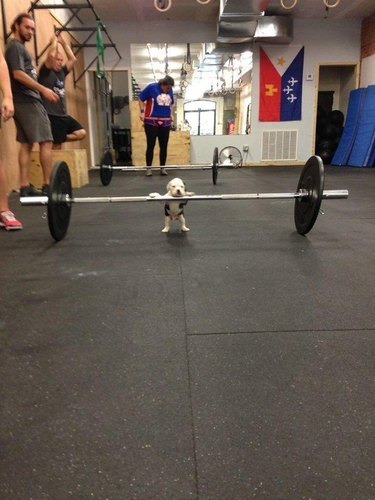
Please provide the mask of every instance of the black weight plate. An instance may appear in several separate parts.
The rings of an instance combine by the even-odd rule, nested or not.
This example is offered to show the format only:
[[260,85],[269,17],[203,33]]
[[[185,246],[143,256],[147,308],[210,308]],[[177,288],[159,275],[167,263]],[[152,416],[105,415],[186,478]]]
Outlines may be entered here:
[[71,203],[66,201],[66,194],[71,198],[72,196],[72,190],[70,172],[67,164],[63,161],[59,161],[55,163],[52,172],[49,186],[48,201],[48,222],[50,233],[55,240],[59,241],[64,238],[69,226],[71,211]]
[[213,184],[215,185],[217,184],[218,170],[218,166],[219,156],[218,149],[216,146],[214,149],[212,165],[212,174]]
[[110,151],[106,151],[103,155],[101,159],[100,170],[100,178],[103,185],[106,186],[110,184],[112,177],[113,173],[112,166],[113,164],[112,155]]
[[309,232],[312,228],[318,216],[321,203],[324,186],[324,166],[320,156],[312,156],[307,161],[301,173],[297,188],[297,192],[301,189],[307,190],[310,196],[303,198],[297,198],[295,201],[295,208],[294,213],[295,225],[298,233],[303,235]]

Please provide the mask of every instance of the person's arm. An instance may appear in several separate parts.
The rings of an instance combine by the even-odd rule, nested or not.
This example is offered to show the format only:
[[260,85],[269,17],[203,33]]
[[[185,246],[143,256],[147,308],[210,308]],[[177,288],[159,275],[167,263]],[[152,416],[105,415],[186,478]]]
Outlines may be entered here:
[[3,97],[1,108],[1,114],[4,120],[5,121],[12,117],[14,113],[13,97],[12,94],[9,73],[7,65],[2,51],[0,51],[0,87]]
[[171,93],[171,101],[170,110],[171,126],[174,126],[174,106],[175,102],[174,101],[174,96],[172,91]]
[[53,35],[50,40],[50,44],[46,59],[44,64],[48,69],[52,69],[55,56],[58,49],[57,39],[56,35]]
[[60,98],[54,91],[42,85],[35,80],[23,71],[18,69],[19,70],[13,70],[13,78],[23,85],[33,90],[37,91],[47,100],[51,102],[58,102]]
[[141,121],[144,121],[144,117],[146,105],[147,100],[151,97],[150,92],[150,85],[149,83],[140,93],[138,99],[139,106],[140,112],[140,117]]
[[170,107],[170,113],[171,125],[173,128],[174,124],[174,106],[172,103]]
[[143,121],[144,121],[145,104],[146,103],[139,98],[138,97],[138,101],[140,113],[140,120]]
[[57,41],[61,44],[65,52],[67,59],[66,66],[69,73],[72,69],[77,60],[71,48],[68,43],[64,40],[60,33],[57,37]]

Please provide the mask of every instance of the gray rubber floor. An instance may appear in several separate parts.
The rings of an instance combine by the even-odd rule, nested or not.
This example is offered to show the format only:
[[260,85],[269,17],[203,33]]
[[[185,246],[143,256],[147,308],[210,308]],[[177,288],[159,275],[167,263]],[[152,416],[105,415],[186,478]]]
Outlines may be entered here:
[[[175,222],[169,235],[161,233],[164,217],[162,203],[74,205],[67,238],[57,244],[50,237],[43,207],[19,207],[17,194],[11,196],[11,206],[24,224],[23,232],[0,232],[1,261],[0,342],[0,500],[43,499],[260,499],[368,500],[375,497],[374,427],[375,241],[375,169],[326,168],[326,189],[350,189],[349,200],[325,201],[313,230],[305,238],[295,233],[292,200],[190,202],[185,210],[190,233],[182,234]],[[181,175],[195,194],[271,192],[295,192],[301,168],[297,167],[220,169],[218,185],[213,187],[209,171],[184,171]],[[90,186],[75,191],[75,196],[146,195],[151,191],[165,192],[166,177],[116,173],[109,187],[102,187],[97,175],[92,175]]]

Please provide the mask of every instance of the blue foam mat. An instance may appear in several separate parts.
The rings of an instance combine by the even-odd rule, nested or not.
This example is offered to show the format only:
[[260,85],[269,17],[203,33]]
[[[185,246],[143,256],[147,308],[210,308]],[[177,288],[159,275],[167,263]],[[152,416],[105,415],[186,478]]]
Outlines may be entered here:
[[375,167],[375,141],[374,141],[371,153],[369,156],[369,160],[368,165],[369,166]]
[[374,139],[375,135],[375,85],[371,85],[365,89],[364,100],[361,114],[359,120],[358,128],[352,150],[348,162],[348,166],[365,167],[372,166],[373,162],[372,159],[375,141]]
[[355,140],[359,124],[359,120],[363,106],[365,93],[365,89],[363,88],[350,91],[348,107],[343,133],[331,163],[332,165],[341,166],[346,166]]

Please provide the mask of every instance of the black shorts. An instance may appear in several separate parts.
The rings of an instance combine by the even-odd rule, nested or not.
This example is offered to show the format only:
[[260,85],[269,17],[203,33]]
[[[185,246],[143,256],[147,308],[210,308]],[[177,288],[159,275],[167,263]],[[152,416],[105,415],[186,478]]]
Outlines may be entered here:
[[74,132],[83,128],[79,122],[69,115],[60,116],[52,115],[48,115],[50,120],[53,138],[53,142],[59,144],[66,142],[66,136]]

